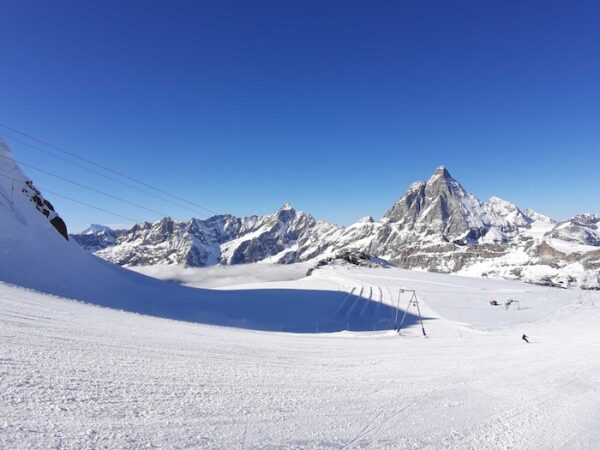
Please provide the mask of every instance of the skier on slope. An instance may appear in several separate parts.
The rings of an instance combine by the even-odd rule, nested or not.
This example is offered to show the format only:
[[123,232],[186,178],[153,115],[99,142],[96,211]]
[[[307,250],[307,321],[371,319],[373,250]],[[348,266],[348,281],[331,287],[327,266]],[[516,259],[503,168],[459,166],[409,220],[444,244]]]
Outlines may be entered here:
[[528,336],[525,334],[522,335],[522,340],[523,340],[527,343],[529,343]]

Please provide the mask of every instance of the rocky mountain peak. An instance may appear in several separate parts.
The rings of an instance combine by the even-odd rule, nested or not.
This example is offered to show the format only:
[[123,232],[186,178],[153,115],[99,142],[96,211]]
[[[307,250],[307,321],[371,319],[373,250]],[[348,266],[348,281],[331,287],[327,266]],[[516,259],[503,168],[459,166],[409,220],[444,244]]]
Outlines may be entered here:
[[83,235],[93,235],[103,233],[108,233],[114,231],[109,227],[104,225],[98,224],[91,224],[90,226],[85,229],[80,233],[78,234]]
[[487,223],[498,228],[503,231],[510,231],[520,227],[529,227],[534,220],[529,217],[520,210],[516,205],[497,196],[492,196],[483,205],[487,218]]
[[491,204],[500,205],[508,207],[515,207],[515,205],[514,204],[499,197],[495,196],[491,196],[488,200],[487,203]]
[[287,223],[293,221],[296,217],[300,215],[296,211],[290,204],[286,202],[282,206],[275,214],[276,219],[281,223]]
[[434,173],[430,179],[435,179],[439,178],[448,179],[452,178],[452,177],[447,169],[444,165],[440,165],[435,169]]
[[572,242],[595,247],[600,247],[600,214],[581,214],[577,215],[571,219],[557,224],[546,236],[568,242]]
[[530,209],[526,209],[522,212],[532,221],[539,221],[545,223],[551,224],[556,222],[555,220],[534,210]]
[[593,223],[595,224],[600,223],[600,214],[590,213],[585,213],[583,214],[579,214],[574,217],[573,220],[578,222],[587,223]]
[[357,221],[357,223],[374,223],[374,221],[373,217],[369,215],[369,216],[362,217],[362,218]]
[[487,214],[495,214],[503,216],[514,215],[518,215],[523,217],[523,221],[529,219],[521,211],[516,205],[497,196],[491,196],[483,205],[485,209]]
[[481,202],[474,196],[466,191],[460,183],[453,178],[444,166],[439,166],[426,183],[413,183],[407,191],[384,216],[384,222],[395,223],[403,230],[402,239],[415,241],[435,236],[443,241],[451,241],[463,237],[468,233],[474,237],[479,236],[485,231],[484,213]]
[[451,191],[455,194],[460,195],[465,195],[468,193],[464,188],[450,173],[445,166],[438,166],[432,175],[428,180],[425,185],[426,190],[431,191],[439,192],[442,190],[447,191]]
[[110,246],[116,245],[119,232],[113,230],[110,227],[98,224],[92,224],[79,234],[71,235],[72,238],[81,246],[89,250],[94,252]]

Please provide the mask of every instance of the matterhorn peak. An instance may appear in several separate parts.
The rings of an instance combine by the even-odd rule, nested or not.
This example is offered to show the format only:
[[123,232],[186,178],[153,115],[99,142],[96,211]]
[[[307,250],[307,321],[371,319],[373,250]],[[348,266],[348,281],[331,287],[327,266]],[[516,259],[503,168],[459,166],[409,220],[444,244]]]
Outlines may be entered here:
[[433,173],[427,182],[427,184],[432,184],[436,182],[437,181],[442,180],[447,181],[454,180],[450,174],[446,168],[446,166],[438,166]]
[[447,169],[444,165],[439,165],[432,176],[432,178],[442,177],[445,178],[452,178],[452,177]]

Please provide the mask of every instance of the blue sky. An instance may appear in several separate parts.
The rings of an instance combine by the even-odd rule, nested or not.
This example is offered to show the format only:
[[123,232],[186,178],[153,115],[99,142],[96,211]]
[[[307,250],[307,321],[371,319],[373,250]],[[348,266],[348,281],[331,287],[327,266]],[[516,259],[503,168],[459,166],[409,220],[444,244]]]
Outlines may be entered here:
[[[414,180],[428,178],[438,164],[445,164],[457,180],[483,200],[494,194],[561,219],[583,211],[600,211],[600,2],[528,1],[396,1],[390,2],[322,1],[191,1],[187,2],[117,1],[12,1],[4,1],[0,34],[0,121],[216,211],[242,215],[273,212],[285,201],[320,218],[346,225],[365,215],[381,216]],[[8,139],[17,158],[180,218],[192,216],[192,212],[82,171]],[[37,184],[137,219],[155,220],[158,216],[78,188],[28,169]],[[118,218],[48,195],[74,231],[90,223],[124,223]]]

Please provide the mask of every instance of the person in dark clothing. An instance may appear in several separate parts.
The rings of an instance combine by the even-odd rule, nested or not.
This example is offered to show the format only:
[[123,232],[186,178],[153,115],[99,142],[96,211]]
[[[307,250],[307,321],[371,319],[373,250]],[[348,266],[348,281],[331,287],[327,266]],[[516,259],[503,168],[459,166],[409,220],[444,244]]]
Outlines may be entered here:
[[523,340],[527,343],[529,343],[528,336],[525,334],[523,334],[522,339]]

